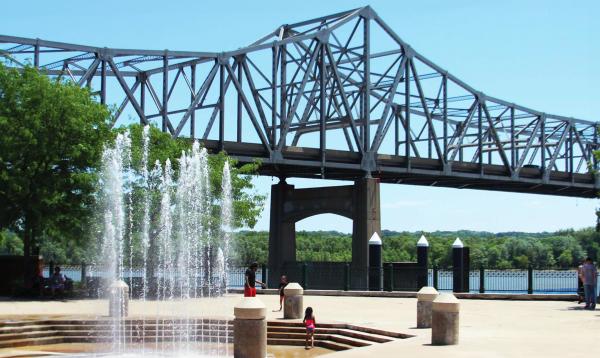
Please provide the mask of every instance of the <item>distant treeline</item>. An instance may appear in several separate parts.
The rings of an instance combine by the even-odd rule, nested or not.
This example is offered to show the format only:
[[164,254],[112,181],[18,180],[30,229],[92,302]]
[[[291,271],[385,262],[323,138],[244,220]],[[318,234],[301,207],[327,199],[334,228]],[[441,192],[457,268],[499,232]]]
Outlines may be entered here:
[[[596,262],[600,261],[600,235],[591,228],[588,229],[535,233],[514,232],[496,233],[473,231],[399,232],[382,230],[384,262],[397,262],[416,261],[416,242],[423,233],[430,243],[430,265],[441,267],[452,266],[451,247],[452,243],[458,236],[470,248],[472,268],[526,268],[531,265],[535,268],[574,268],[587,256],[591,256]],[[298,231],[297,235],[297,261],[324,261],[351,262],[351,235],[334,231]],[[268,231],[240,231],[234,236],[232,264],[242,266],[254,261],[266,265],[268,257]],[[46,259],[66,264],[77,264],[90,261],[86,259],[92,255],[73,244],[70,248],[60,244],[46,247],[42,247]],[[0,254],[22,254],[22,242],[15,234],[5,231],[0,233]]]
[[[511,268],[571,268],[575,267],[587,256],[591,256],[596,261],[600,261],[600,236],[593,228],[587,229],[536,233],[514,232],[496,233],[472,231],[400,232],[383,230],[382,234],[384,262],[395,262],[416,261],[416,242],[423,233],[430,243],[430,264],[440,267],[452,266],[451,248],[452,242],[458,237],[470,248],[471,258],[471,267],[476,268],[480,267],[504,269]],[[298,231],[297,236],[297,261],[326,261],[347,262],[351,261],[351,235],[334,231]],[[235,235],[235,264],[242,265],[254,261],[266,264],[268,256],[268,231],[242,231]]]

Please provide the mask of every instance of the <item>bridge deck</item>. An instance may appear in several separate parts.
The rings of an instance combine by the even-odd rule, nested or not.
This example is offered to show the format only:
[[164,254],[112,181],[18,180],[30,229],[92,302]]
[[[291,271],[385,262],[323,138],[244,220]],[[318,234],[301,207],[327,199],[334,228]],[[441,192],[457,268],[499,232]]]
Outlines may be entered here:
[[[511,178],[504,166],[496,165],[456,162],[445,170],[441,161],[434,159],[405,157],[379,154],[377,158],[377,169],[371,176],[380,178],[381,182],[402,184],[489,190],[590,198],[598,197],[593,174],[570,173],[558,171],[551,171],[548,180],[544,180],[542,171],[538,168],[522,168],[518,178]],[[260,175],[309,178],[321,178],[322,168],[320,160],[321,154],[318,149],[288,146],[282,152],[284,159],[272,159],[261,144],[223,142],[223,149],[230,155],[243,163],[249,163],[258,160],[262,163],[258,171]],[[327,150],[324,173],[327,179],[348,180],[363,177],[365,173],[360,164],[360,155],[354,152]],[[219,141],[202,141],[205,147],[214,152],[220,149]]]

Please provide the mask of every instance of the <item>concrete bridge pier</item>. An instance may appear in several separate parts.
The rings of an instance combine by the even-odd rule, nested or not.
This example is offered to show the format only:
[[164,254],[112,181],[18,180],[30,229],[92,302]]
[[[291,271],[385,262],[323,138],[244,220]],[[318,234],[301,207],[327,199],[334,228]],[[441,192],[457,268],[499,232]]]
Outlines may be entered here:
[[285,262],[296,262],[296,256],[295,221],[286,220],[284,212],[284,207],[286,203],[286,199],[294,193],[294,186],[286,183],[284,178],[278,184],[272,185],[271,190],[270,222],[269,237],[269,254],[268,256],[269,282],[267,283],[269,287],[277,287],[280,275],[283,274],[281,270]]
[[271,187],[271,200],[269,246],[269,287],[277,287],[280,275],[284,273],[284,264],[296,262],[296,246],[295,223],[307,217],[327,213],[331,213],[343,216],[353,220],[351,273],[351,288],[360,289],[368,289],[369,257],[369,251],[368,242],[374,232],[381,234],[380,207],[380,184],[378,179],[372,178],[363,178],[355,181],[353,185],[298,189],[282,180]]

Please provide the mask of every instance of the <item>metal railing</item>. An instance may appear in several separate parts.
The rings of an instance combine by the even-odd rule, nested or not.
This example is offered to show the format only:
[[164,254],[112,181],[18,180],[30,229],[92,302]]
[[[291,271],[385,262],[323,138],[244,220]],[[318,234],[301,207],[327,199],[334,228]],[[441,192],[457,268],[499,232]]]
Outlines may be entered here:
[[[62,274],[75,282],[81,282],[84,276],[89,279],[96,278],[102,279],[108,277],[107,271],[102,267],[91,265],[63,265],[57,264],[53,266],[60,266]],[[234,288],[244,287],[246,267],[232,267],[229,269],[228,282],[228,286]],[[126,282],[133,281],[138,281],[142,279],[144,270],[143,267],[124,268],[122,277]],[[267,278],[262,274],[267,270],[261,267],[256,271],[256,278],[260,281],[264,282]],[[44,265],[43,272],[44,277],[50,277],[50,265]],[[161,275],[159,271],[156,276],[161,277]]]
[[[576,294],[578,285],[577,271],[573,269],[486,269],[482,268],[478,270],[471,270],[469,273],[469,292],[474,293],[517,293],[540,294]],[[430,285],[441,291],[453,291],[453,272],[451,268],[435,268],[429,270],[429,274],[428,281]]]
[[[365,278],[368,274],[370,281],[381,278],[383,289],[387,291],[416,291],[423,283],[442,291],[453,291],[453,268],[441,268],[435,267],[426,271],[418,267],[386,264],[380,269],[364,269],[354,268],[348,263],[338,262],[287,263],[282,273],[287,275],[289,280],[298,282],[306,289],[339,290],[368,290]],[[578,286],[577,270],[573,269],[481,269],[469,271],[469,292],[476,293],[576,294]],[[55,265],[61,267],[61,272],[75,282],[82,282],[82,275],[89,279],[101,279],[107,276],[106,270],[92,265]],[[228,288],[242,288],[244,284],[246,267],[230,267],[228,274]],[[143,268],[135,267],[131,269],[127,268],[123,271],[124,280],[131,282],[134,287],[143,276]],[[263,265],[257,270],[256,278],[263,282],[267,282],[268,269]],[[45,277],[50,277],[49,265],[45,265],[43,273]]]

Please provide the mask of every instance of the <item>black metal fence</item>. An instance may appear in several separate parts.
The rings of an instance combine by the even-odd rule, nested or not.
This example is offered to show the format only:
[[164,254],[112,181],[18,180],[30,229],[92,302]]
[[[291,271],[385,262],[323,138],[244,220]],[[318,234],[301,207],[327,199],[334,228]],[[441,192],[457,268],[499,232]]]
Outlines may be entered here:
[[368,289],[366,280],[364,278],[367,274],[366,269],[352,267],[350,264],[342,262],[289,262],[284,265],[281,274],[286,275],[289,281],[299,282],[305,289],[340,290],[363,290]]
[[[306,289],[347,290],[362,290],[373,289],[373,280],[381,280],[384,291],[416,291],[424,285],[432,286],[441,291],[453,291],[454,271],[450,268],[435,268],[426,270],[412,263],[402,263],[386,264],[380,269],[353,269],[349,263],[288,263],[283,270],[290,281],[298,282]],[[475,293],[505,293],[554,294],[576,294],[578,285],[577,271],[573,269],[481,269],[470,271],[468,279],[468,292]],[[359,279],[366,276],[367,272],[371,283],[369,287]]]
[[289,281],[299,282],[305,289],[328,290],[378,290],[415,291],[426,284],[427,270],[414,263],[389,263],[380,268],[358,268],[343,262],[293,262],[285,264],[281,273],[286,275]]
[[[453,291],[453,268],[435,268],[426,270],[412,263],[385,263],[381,269],[372,269],[353,268],[349,263],[339,262],[297,262],[285,264],[282,274],[287,274],[289,281],[299,282],[305,289],[336,290],[357,290],[380,289],[373,286],[373,282],[379,281],[384,291],[415,291],[424,285],[432,286],[441,291]],[[542,294],[576,294],[578,285],[577,271],[573,269],[479,269],[469,271],[469,284],[468,291],[472,293],[519,293]],[[89,280],[100,279],[106,276],[106,272],[100,268],[90,265],[59,265],[62,273],[75,282],[81,282],[82,274]],[[246,267],[230,267],[228,274],[228,288],[243,288]],[[132,286],[137,286],[143,275],[143,268],[124,269],[124,279],[131,282]],[[268,269],[260,267],[256,274],[257,279],[263,282],[267,282]],[[44,276],[49,277],[49,266],[44,267]],[[365,278],[368,274],[372,287],[368,287]]]
[[[474,293],[513,293],[546,294],[577,294],[578,282],[577,271],[573,269],[483,269],[477,270],[471,270],[469,273],[469,292]],[[428,277],[428,284],[441,291],[453,291],[453,273],[452,268],[434,268],[429,270]]]

